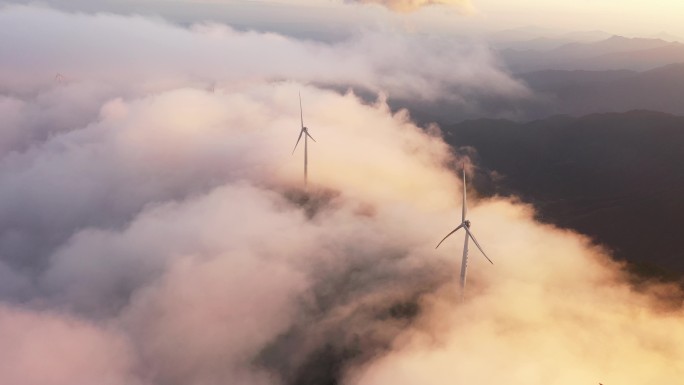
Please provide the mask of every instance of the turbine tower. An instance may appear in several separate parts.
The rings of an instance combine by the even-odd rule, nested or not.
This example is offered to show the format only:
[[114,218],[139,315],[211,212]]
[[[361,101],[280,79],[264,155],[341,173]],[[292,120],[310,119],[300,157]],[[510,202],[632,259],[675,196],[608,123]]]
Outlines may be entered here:
[[436,247],[437,248],[450,236],[462,228],[465,230],[463,252],[460,277],[461,298],[463,298],[465,290],[468,259],[468,247],[469,239],[471,239],[487,260],[492,264],[493,263],[488,257],[470,230],[471,222],[466,219],[467,212],[466,197],[466,187],[465,170],[463,170],[463,191],[462,214],[462,220],[461,224],[443,238]]
[[308,128],[304,126],[303,121],[303,115],[301,97],[301,93],[299,93],[300,110],[300,114],[301,128],[297,141],[292,153],[293,155],[303,135],[305,140],[304,143],[304,182],[305,186],[307,185],[308,173],[308,138],[310,138],[315,142],[316,142],[314,138],[308,133]]

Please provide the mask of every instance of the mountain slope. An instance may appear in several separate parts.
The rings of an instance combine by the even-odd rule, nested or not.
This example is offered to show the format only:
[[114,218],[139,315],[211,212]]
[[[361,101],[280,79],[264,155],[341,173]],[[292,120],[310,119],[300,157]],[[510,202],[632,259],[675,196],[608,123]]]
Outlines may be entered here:
[[[486,194],[516,195],[534,204],[543,220],[584,233],[613,250],[616,257],[631,262],[642,269],[655,271],[662,275],[684,274],[684,243],[682,236],[684,216],[684,118],[645,110],[618,114],[599,114],[576,118],[560,116],[528,123],[516,123],[504,120],[473,120],[449,127],[445,131],[446,140],[454,147],[471,146],[477,150],[477,162],[484,170],[476,176],[475,183]],[[491,171],[496,171],[497,178],[492,177]]]
[[684,62],[684,44],[660,39],[640,38],[627,38],[619,36],[615,36],[598,42],[583,43],[579,42],[568,43],[552,50],[540,50],[530,49],[526,50],[506,49],[500,50],[499,53],[506,65],[514,72],[530,72],[548,69],[567,70],[597,70],[622,69],[642,71],[674,63]]
[[568,114],[576,116],[602,112],[624,112],[635,109],[644,109],[676,114],[684,114],[684,64],[675,64],[643,72],[621,70],[601,71],[572,71],[552,70],[533,72],[517,76],[538,94],[537,102],[530,103],[523,107],[526,116],[537,118],[545,117],[556,114]]

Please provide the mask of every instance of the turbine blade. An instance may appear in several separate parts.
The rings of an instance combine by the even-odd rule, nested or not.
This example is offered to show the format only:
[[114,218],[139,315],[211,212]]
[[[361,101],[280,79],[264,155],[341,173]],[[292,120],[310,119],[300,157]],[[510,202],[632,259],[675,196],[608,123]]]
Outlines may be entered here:
[[302,130],[304,128],[303,119],[302,101],[301,100],[301,92],[299,92],[300,111],[300,118],[301,126]]
[[476,239],[470,230],[466,227],[465,228],[465,229],[467,233],[474,242],[479,250],[480,250],[486,259],[492,264],[493,264],[492,260],[488,257]]
[[467,210],[466,197],[466,182],[465,167],[463,170],[463,186],[462,207],[462,221],[463,223],[466,219]]
[[464,298],[467,274],[468,258],[468,242],[469,238],[467,234],[466,234],[464,242],[463,250],[463,254],[461,264],[460,281],[461,295],[461,299]]
[[463,223],[456,228],[448,234],[440,241],[436,247],[436,250],[444,241],[445,240],[454,233],[461,228],[464,227]]
[[308,129],[306,132],[306,135],[310,138],[315,142],[317,141],[308,133]]
[[297,146],[301,139],[304,132],[304,130],[301,130],[295,146],[294,147],[292,154],[294,154],[295,150],[296,150]]
[[468,252],[468,236],[466,236],[464,241],[463,258],[467,258]]

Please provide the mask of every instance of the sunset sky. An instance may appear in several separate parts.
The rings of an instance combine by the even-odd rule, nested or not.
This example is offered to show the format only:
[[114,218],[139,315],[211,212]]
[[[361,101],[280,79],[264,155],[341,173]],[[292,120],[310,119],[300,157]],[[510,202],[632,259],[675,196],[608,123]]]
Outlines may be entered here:
[[629,36],[648,37],[663,33],[679,37],[684,36],[684,24],[680,20],[684,13],[684,2],[673,0],[657,0],[649,2],[634,0],[578,0],[574,1],[528,0],[511,1],[507,0],[442,0],[449,5],[428,6],[416,11],[423,2],[414,0],[359,0],[364,3],[400,4],[392,8],[399,9],[397,13],[390,12],[377,5],[359,4],[349,0],[162,0],[122,1],[106,0],[47,0],[36,2],[25,0],[5,0],[0,3],[22,3],[47,4],[60,8],[93,12],[101,11],[131,13],[159,14],[179,22],[214,20],[247,27],[266,26],[273,29],[303,33],[313,33],[317,30],[328,30],[395,25],[419,31],[455,32],[475,35],[508,29],[534,26],[560,32],[601,30],[609,33]]
[[549,0],[520,0],[516,1],[496,0],[474,0],[474,5],[480,12],[480,21],[490,29],[495,29],[507,25],[513,27],[517,26],[534,25],[551,28],[560,28],[568,30],[590,30],[597,29],[612,33],[637,36],[655,34],[665,32],[677,35],[684,35],[684,24],[680,22],[684,11],[684,3],[676,0],[658,0],[647,2],[639,0],[575,0],[571,1]]

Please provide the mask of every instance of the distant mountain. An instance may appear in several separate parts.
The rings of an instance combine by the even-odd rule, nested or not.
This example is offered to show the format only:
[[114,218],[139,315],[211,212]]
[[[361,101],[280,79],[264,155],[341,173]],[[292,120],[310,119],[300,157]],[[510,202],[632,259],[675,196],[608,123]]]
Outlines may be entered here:
[[625,70],[590,71],[584,70],[543,70],[533,72],[515,75],[519,79],[524,80],[529,87],[536,91],[554,91],[565,88],[575,86],[583,86],[601,84],[617,81],[628,78],[638,76],[639,72],[635,71]]
[[469,146],[477,150],[476,159],[481,168],[474,181],[479,190],[485,194],[517,195],[537,208],[542,220],[589,235],[597,242],[609,247],[617,258],[629,261],[639,271],[669,277],[684,276],[684,166],[684,117],[645,111],[633,111],[619,114],[598,114],[577,118],[559,116],[527,123],[486,119],[468,121],[445,128],[445,139],[454,147]]
[[515,41],[523,41],[535,39],[543,37],[554,37],[559,34],[552,29],[535,26],[523,26],[494,32],[488,35],[488,40],[496,42]]
[[[555,115],[564,114],[576,116],[605,112],[624,112],[641,109],[684,115],[684,64],[674,64],[642,72],[623,70],[589,71],[544,70],[514,75],[519,81],[526,83],[534,96],[526,98],[487,97],[480,95],[470,95],[468,108],[464,108],[462,104],[446,101],[389,99],[390,106],[394,109],[407,108],[411,113],[412,118],[421,123],[437,122],[444,126],[465,120],[487,117],[495,117],[523,121],[546,118]],[[357,90],[359,95],[365,96],[370,103],[376,96],[372,93],[364,94]]]
[[573,43],[562,46],[552,53],[569,58],[574,57],[586,57],[609,54],[619,52],[630,52],[651,49],[666,46],[670,44],[670,42],[658,39],[642,38],[629,38],[616,35],[601,41],[589,43]]
[[566,33],[561,36],[567,39],[576,42],[594,42],[607,39],[614,35],[604,31],[596,30],[590,31],[575,31]]
[[607,39],[596,42],[574,42],[566,44],[551,50],[541,50],[529,49],[525,50],[511,49],[504,49],[498,51],[504,62],[513,72],[527,72],[551,69],[562,70],[598,70],[621,69],[642,71],[665,65],[684,62],[684,44],[660,39],[644,38],[629,38],[618,36],[613,36]]
[[665,45],[635,51],[617,52],[605,54],[578,62],[579,68],[600,70],[623,68],[641,71],[675,63],[684,63],[684,44],[677,42],[673,42]]
[[556,48],[569,43],[587,43],[600,41],[608,38],[613,35],[602,31],[581,31],[560,33],[552,30],[536,27],[524,27],[515,29],[496,32],[488,36],[487,40],[497,49],[532,50],[548,50]]
[[663,40],[671,42],[684,42],[684,40],[682,37],[670,34],[664,31],[661,32],[655,35],[650,36],[650,38],[660,39]]
[[564,38],[559,38],[540,37],[526,40],[501,41],[492,43],[494,47],[500,50],[524,51],[546,51],[557,48],[570,43],[574,42],[573,40]]
[[554,70],[540,71],[517,75],[538,94],[538,101],[522,107],[527,117],[536,118],[558,114],[583,115],[600,112],[623,112],[635,109],[644,109],[684,115],[684,64],[675,64],[643,72],[620,70],[598,71],[570,71]]

